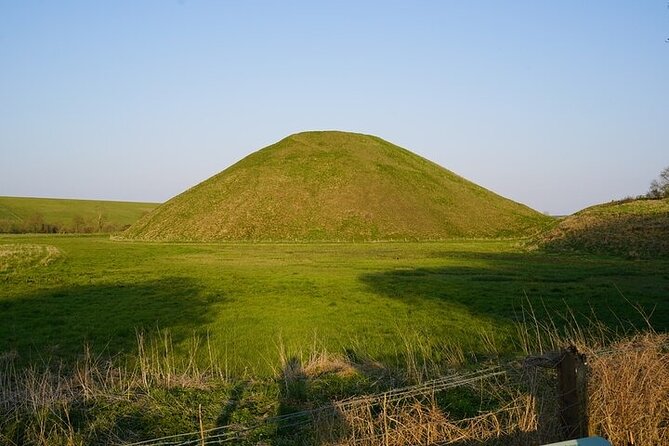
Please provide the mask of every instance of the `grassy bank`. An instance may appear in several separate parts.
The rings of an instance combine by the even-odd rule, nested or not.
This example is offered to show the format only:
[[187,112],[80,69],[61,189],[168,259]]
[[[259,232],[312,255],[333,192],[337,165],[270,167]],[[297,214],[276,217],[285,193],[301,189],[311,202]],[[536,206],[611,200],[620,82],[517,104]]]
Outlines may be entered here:
[[539,237],[538,242],[543,249],[555,252],[579,252],[603,255],[613,255],[632,259],[645,258],[669,258],[669,199],[636,199],[602,204],[587,208],[563,219],[556,227]]

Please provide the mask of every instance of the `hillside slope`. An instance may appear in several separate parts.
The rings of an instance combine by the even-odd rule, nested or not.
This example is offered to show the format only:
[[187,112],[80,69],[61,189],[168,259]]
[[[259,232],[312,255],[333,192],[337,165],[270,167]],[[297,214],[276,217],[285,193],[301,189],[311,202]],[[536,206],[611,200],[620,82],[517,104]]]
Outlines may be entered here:
[[635,258],[669,257],[669,198],[660,200],[639,200],[608,203],[587,208],[562,220],[559,225],[540,238],[539,246],[548,251],[578,251]]
[[0,197],[0,233],[53,232],[111,232],[123,230],[159,205],[154,203],[125,202],[115,201],[41,198],[19,197]]
[[338,240],[421,240],[457,237],[489,237],[520,236],[534,233],[548,223],[548,218],[525,206],[499,196],[423,158],[374,136],[332,131],[297,133],[252,154],[220,173],[173,198],[133,225],[125,234],[128,238],[177,241],[253,240],[263,241]]

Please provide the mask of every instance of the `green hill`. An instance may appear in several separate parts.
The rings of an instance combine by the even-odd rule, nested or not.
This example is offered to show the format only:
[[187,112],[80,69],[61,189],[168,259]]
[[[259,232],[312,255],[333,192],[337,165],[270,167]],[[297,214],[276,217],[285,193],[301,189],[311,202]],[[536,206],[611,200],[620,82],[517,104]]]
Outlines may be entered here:
[[539,246],[548,251],[577,251],[636,258],[669,257],[669,199],[649,200],[644,199],[603,204],[587,208],[562,220],[555,228],[540,238]]
[[373,136],[333,131],[296,133],[252,154],[218,174],[173,198],[134,224],[125,234],[129,238],[176,241],[255,240],[260,241],[343,240],[422,240],[461,237],[493,237],[522,236],[535,233],[551,219],[525,206],[499,196],[407,150]]
[[144,215],[156,208],[159,204],[149,203],[89,200],[13,197],[0,197],[0,232],[9,233],[50,232],[113,232],[125,229]]

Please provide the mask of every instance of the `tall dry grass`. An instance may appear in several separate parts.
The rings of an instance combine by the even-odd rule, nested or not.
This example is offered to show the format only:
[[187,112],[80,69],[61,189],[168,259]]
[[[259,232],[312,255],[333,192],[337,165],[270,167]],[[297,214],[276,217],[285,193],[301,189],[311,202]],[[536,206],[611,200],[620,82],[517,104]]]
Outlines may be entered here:
[[589,354],[590,379],[589,386],[589,411],[590,431],[608,439],[615,445],[669,445],[669,335],[648,332],[615,342],[607,351],[599,353],[593,352]]
[[[139,393],[158,387],[169,389],[174,387],[205,388],[212,379],[225,380],[229,374],[215,360],[209,340],[192,336],[186,355],[176,354],[170,333],[160,330],[148,339],[143,332],[137,332],[137,346],[138,354],[135,360],[122,362],[100,355],[96,355],[86,346],[82,356],[72,367],[65,368],[61,365],[18,366],[16,355],[8,354],[0,357],[0,444],[9,446],[28,445],[46,446],[59,445],[73,446],[87,444],[80,432],[80,428],[71,415],[72,407],[85,407],[93,402],[102,404],[119,400],[129,400]],[[120,438],[110,432],[109,441]],[[202,354],[208,359],[203,367]]]
[[[292,389],[295,381],[318,382],[333,375],[344,378],[362,374],[386,381],[386,387],[417,384],[400,393],[383,393],[331,403],[330,409],[308,414],[309,424],[291,432],[300,444],[316,444],[326,446],[432,444],[536,445],[560,440],[562,435],[559,423],[556,373],[553,369],[537,367],[535,361],[517,361],[503,364],[504,374],[495,373],[480,379],[464,380],[457,387],[429,387],[430,379],[449,372],[458,383],[454,367],[467,375],[467,353],[451,345],[440,346],[426,341],[418,343],[407,337],[402,365],[394,369],[369,357],[352,358],[344,353],[331,353],[316,347],[298,359],[282,350],[278,384]],[[207,340],[193,338],[188,355],[176,354],[169,333],[161,331],[151,336],[137,335],[137,360],[121,364],[86,350],[75,366],[68,370],[58,367],[18,367],[15,356],[0,356],[0,445],[84,445],[87,441],[80,423],[72,412],[73,407],[103,407],[117,400],[128,400],[158,387],[167,389],[181,387],[204,389],[214,380],[224,381],[230,377],[215,359]],[[532,320],[519,331],[518,342],[527,350],[543,353],[573,344],[586,354],[589,362],[589,424],[591,433],[603,436],[616,445],[669,445],[669,335],[649,330],[632,334],[614,333],[602,326],[572,327],[559,331],[552,322]],[[454,389],[479,399],[464,417],[456,407],[458,393]],[[123,443],[124,433],[111,430],[105,438],[110,442]],[[194,425],[192,431],[202,430],[201,405]],[[277,442],[282,440],[281,422],[277,421]],[[490,350],[494,350],[495,341],[489,340]],[[263,423],[273,423],[271,418],[263,418]],[[478,364],[478,368],[492,367],[488,364]],[[202,444],[209,444],[203,433]]]
[[[594,320],[580,326],[573,315],[566,313],[567,323],[558,324],[551,320],[539,320],[530,313],[524,323],[518,326],[518,345],[534,359],[509,366],[504,379],[483,381],[472,387],[485,399],[501,402],[500,407],[466,418],[453,417],[435,394],[416,393],[399,400],[387,401],[364,399],[358,404],[336,404],[337,411],[327,417],[320,417],[317,423],[318,444],[341,446],[355,445],[460,444],[536,445],[565,439],[559,419],[557,374],[554,368],[537,367],[560,358],[555,353],[569,346],[576,346],[588,359],[588,417],[590,434],[603,436],[614,445],[669,445],[669,334],[654,332],[650,327],[645,332],[631,329],[615,331]],[[406,341],[405,380],[422,382],[465,356],[446,345],[448,355],[439,355],[440,363],[433,363],[434,346],[426,347],[426,343]],[[318,359],[321,369],[328,355],[319,355]]]
[[523,367],[480,380],[473,379],[461,385],[472,394],[489,403],[493,401],[497,407],[480,411],[467,417],[457,416],[443,397],[457,387],[438,388],[423,384],[402,392],[399,397],[391,392],[333,403],[333,410],[318,414],[311,430],[314,440],[313,444],[336,446],[364,446],[437,445],[447,444],[536,445],[560,440],[560,428],[558,421],[554,376],[540,369]]

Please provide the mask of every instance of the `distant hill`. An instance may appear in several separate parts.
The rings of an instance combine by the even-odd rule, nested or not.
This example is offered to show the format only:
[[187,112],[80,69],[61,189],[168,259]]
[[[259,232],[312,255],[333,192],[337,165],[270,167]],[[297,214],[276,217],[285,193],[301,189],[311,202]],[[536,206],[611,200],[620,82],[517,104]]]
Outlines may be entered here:
[[557,251],[576,251],[636,258],[669,257],[669,199],[652,200],[642,199],[603,204],[587,208],[571,216],[565,218],[553,229],[540,238],[539,244],[543,249]]
[[124,230],[141,217],[156,208],[159,204],[149,203],[91,200],[13,197],[0,197],[0,233],[53,233],[62,232],[75,233],[98,232],[114,232]]
[[252,154],[225,170],[168,201],[134,224],[124,233],[127,238],[174,241],[209,241],[230,240],[291,241],[412,240],[424,240],[460,237],[515,237],[533,234],[545,227],[551,219],[527,207],[497,195],[409,151],[374,136],[332,131],[297,133]]

